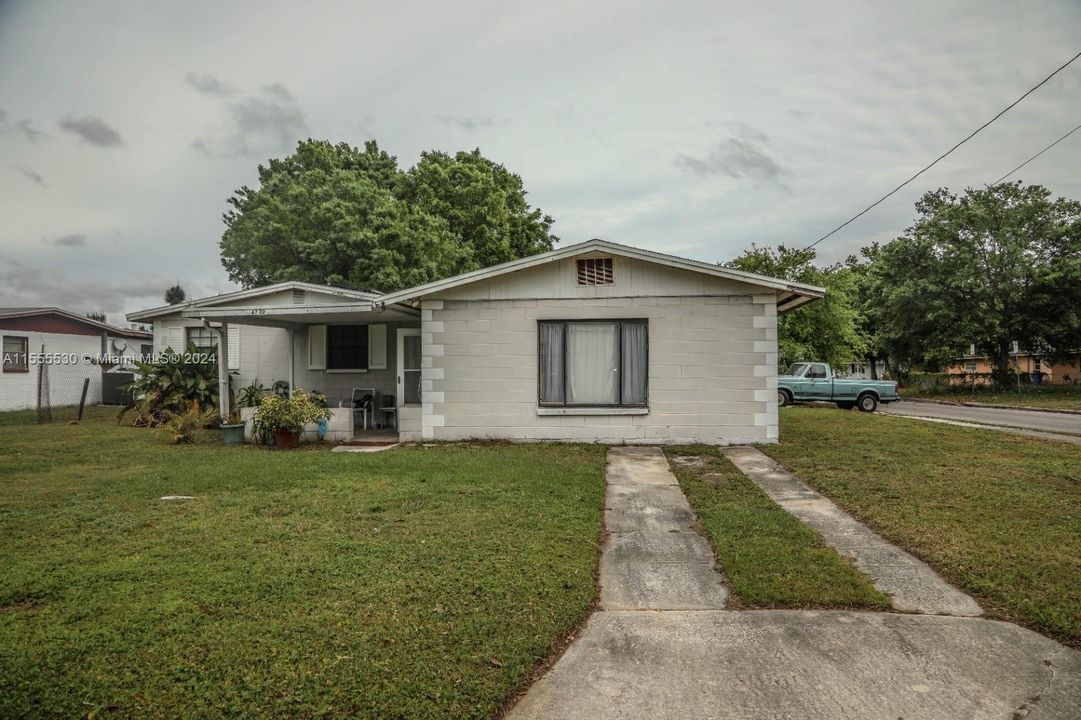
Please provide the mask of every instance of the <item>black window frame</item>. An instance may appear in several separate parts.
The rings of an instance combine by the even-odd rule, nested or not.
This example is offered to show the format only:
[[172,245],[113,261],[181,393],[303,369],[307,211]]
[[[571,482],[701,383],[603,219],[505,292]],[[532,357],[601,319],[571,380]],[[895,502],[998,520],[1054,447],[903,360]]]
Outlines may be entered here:
[[[336,324],[327,326],[325,353],[327,371],[340,372],[367,372],[370,368],[370,337],[368,324]],[[332,351],[332,341],[335,335],[339,333],[346,328],[354,329],[357,333],[358,342],[350,346],[358,350],[363,349],[362,356],[363,366],[341,366],[335,365],[336,359]]]
[[[649,408],[649,325],[648,318],[592,318],[571,320],[557,319],[543,319],[537,321],[537,398],[539,408]],[[612,404],[588,403],[568,403],[566,399],[569,395],[567,385],[568,380],[567,365],[567,326],[573,324],[595,324],[598,323],[615,324],[618,329],[616,342],[619,350],[619,380],[617,384],[619,402]],[[623,402],[623,373],[624,363],[623,340],[623,324],[636,324],[645,326],[645,360],[646,366],[644,396],[643,401],[639,403]],[[562,352],[563,374],[563,402],[543,401],[543,335],[541,326],[546,324],[560,324],[564,326]]]
[[[29,337],[16,335],[3,335],[0,339],[0,365],[3,373],[29,373]],[[10,365],[2,360],[11,353],[7,353],[3,346],[10,340],[16,340],[21,341],[21,345],[23,349],[15,353],[16,356],[21,356],[22,361],[20,365]]]

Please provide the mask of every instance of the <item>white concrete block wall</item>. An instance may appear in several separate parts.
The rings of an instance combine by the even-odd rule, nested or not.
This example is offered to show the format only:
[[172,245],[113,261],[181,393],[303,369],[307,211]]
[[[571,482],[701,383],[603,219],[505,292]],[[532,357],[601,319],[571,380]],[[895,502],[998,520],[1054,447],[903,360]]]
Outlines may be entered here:
[[[728,444],[777,441],[776,361],[776,308],[774,295],[736,295],[665,297],[610,297],[513,300],[423,300],[422,331],[432,339],[424,346],[422,438],[436,440],[485,439]],[[546,319],[647,319],[649,324],[649,414],[554,415],[538,414],[537,391],[538,356],[537,322]]]

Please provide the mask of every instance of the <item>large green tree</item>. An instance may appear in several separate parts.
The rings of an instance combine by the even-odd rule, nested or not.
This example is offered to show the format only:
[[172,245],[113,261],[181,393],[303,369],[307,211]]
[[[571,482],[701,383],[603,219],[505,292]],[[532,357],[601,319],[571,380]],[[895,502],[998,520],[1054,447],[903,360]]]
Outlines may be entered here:
[[942,367],[964,353],[974,344],[978,352],[992,359],[995,381],[1002,386],[1013,380],[1010,358],[1014,342],[1024,349],[1060,357],[1081,349],[1081,202],[1053,198],[1045,187],[1017,182],[966,190],[960,197],[944,189],[929,192],[916,204],[918,218],[902,237],[877,250],[869,271],[879,314],[879,333],[891,356],[903,363]]
[[310,140],[300,142],[294,154],[259,167],[259,187],[242,187],[229,199],[230,209],[223,217],[226,228],[220,243],[223,263],[231,279],[247,288],[289,280],[391,291],[552,249],[557,239],[550,231],[553,220],[528,204],[521,178],[475,151],[452,156],[442,153],[425,153],[417,165],[407,171],[399,170],[396,159],[370,141],[361,149],[348,145]]
[[824,287],[827,292],[824,298],[789,312],[778,319],[778,341],[779,359],[782,364],[805,360],[825,361],[837,366],[866,357],[866,340],[861,331],[855,299],[857,291],[857,275],[852,269],[843,265],[834,265],[823,268],[813,264],[816,256],[814,249],[797,249],[780,245],[776,249],[755,246],[729,263],[729,267],[781,279]]

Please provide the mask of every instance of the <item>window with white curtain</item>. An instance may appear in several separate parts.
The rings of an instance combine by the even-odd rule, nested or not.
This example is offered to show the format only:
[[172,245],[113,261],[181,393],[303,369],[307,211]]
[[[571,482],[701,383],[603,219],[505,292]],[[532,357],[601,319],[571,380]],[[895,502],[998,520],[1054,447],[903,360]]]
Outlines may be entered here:
[[632,320],[540,321],[539,329],[539,403],[546,406],[643,407],[647,400],[648,356],[648,326],[646,320]]

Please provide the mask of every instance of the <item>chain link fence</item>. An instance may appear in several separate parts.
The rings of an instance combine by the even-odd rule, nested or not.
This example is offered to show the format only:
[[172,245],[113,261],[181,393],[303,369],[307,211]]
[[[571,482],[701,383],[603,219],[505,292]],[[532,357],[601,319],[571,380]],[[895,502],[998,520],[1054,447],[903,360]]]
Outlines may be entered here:
[[101,365],[96,355],[50,350],[49,346],[30,347],[23,363],[26,372],[5,373],[0,379],[5,385],[0,396],[7,408],[0,415],[0,425],[65,423],[81,419],[88,408],[102,404],[125,405],[128,397],[119,388],[134,377],[127,369]]

